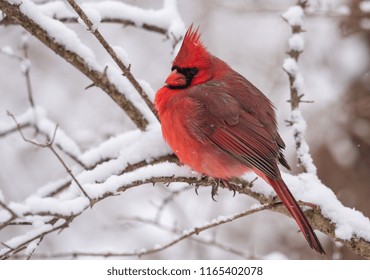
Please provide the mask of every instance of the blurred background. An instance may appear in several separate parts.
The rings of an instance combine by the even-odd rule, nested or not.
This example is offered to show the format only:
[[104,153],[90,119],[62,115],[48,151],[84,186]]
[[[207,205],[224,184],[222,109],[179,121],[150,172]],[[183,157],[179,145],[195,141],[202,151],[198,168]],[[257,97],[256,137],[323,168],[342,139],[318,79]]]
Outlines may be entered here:
[[[315,0],[310,2],[305,22],[305,47],[299,63],[305,81],[306,99],[314,102],[301,104],[303,114],[307,121],[307,138],[321,180],[334,191],[341,202],[348,207],[354,207],[370,218],[370,73],[370,12],[361,10],[361,0],[336,1]],[[233,68],[247,78],[272,100],[276,107],[279,126],[282,136],[287,145],[286,156],[295,173],[300,171],[296,164],[294,144],[290,129],[286,124],[290,112],[288,79],[282,68],[291,31],[280,15],[296,2],[289,0],[257,0],[212,1],[178,0],[178,10],[186,26],[192,23],[200,26],[202,40],[210,52],[227,62]],[[224,216],[247,209],[256,202],[245,196],[232,197],[232,193],[220,190],[217,203],[211,201],[209,188],[200,188],[198,197],[192,190],[182,192],[167,204],[158,215],[158,206],[174,191],[183,188],[183,183],[168,186],[147,186],[136,188],[117,197],[107,199],[77,218],[67,230],[47,237],[35,253],[47,253],[71,251],[130,251],[168,242],[174,236],[165,230],[131,218],[138,217],[151,219],[157,215],[162,223],[182,229],[190,229],[220,215]],[[83,151],[95,146],[110,137],[135,128],[114,102],[98,88],[85,89],[90,83],[87,78],[35,39],[29,36],[29,58],[32,64],[30,73],[35,103],[46,108],[50,117],[79,144]],[[149,259],[230,259],[242,257],[212,244],[212,240],[243,252],[249,258],[276,258],[315,259],[321,257],[311,251],[297,229],[293,220],[277,213],[262,212],[202,233],[199,237],[209,241],[205,243],[187,240],[159,253],[142,257]],[[66,177],[65,170],[50,152],[25,143],[16,132],[0,139],[0,187],[6,201],[21,201],[47,183]],[[171,43],[159,34],[132,27],[125,27],[115,24],[101,24],[100,29],[111,45],[122,46],[127,52],[132,65],[131,69],[136,78],[147,80],[155,91],[162,86],[169,73],[173,56]],[[9,121],[7,110],[16,115],[24,112],[29,106],[26,84],[18,61],[0,53],[0,122]],[[0,48],[10,46],[15,53],[21,54],[20,46],[24,32],[20,26],[0,26]],[[81,25],[69,24],[85,44],[92,48],[102,64],[109,59],[105,51]],[[355,259],[359,257],[320,234],[329,258]],[[127,0],[126,3],[149,9],[160,9],[163,1]],[[0,240],[16,233],[17,228],[9,228],[0,232]]]

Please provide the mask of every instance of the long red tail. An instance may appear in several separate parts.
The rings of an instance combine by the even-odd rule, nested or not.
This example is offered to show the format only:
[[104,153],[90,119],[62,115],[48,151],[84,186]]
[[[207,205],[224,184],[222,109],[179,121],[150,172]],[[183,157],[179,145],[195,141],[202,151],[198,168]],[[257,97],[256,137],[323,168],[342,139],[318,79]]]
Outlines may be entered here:
[[266,178],[270,185],[273,187],[275,191],[296,221],[311,248],[315,250],[321,254],[325,254],[325,253],[317,237],[308,221],[306,217],[300,208],[297,202],[282,179],[275,180],[268,178]]

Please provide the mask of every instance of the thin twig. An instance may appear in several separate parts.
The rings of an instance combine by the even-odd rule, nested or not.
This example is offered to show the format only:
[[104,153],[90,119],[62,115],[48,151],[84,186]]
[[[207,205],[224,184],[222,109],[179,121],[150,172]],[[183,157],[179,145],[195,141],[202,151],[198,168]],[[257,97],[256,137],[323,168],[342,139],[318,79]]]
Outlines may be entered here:
[[193,188],[189,185],[181,189],[173,191],[164,199],[163,200],[161,204],[158,208],[156,212],[155,218],[154,220],[158,222],[160,221],[163,211],[167,205],[173,201],[174,201],[175,198],[181,194],[186,191],[192,190]]
[[[26,259],[29,260],[30,260],[32,256],[37,248],[41,243],[43,240],[44,236],[45,235],[41,236],[37,242],[37,244],[36,245],[28,255]],[[36,241],[37,240],[33,241],[36,242]],[[29,246],[31,243],[28,245]]]
[[17,214],[2,201],[0,199],[0,206],[6,210],[11,214],[12,218],[16,218],[17,216]]
[[191,236],[196,235],[204,231],[217,226],[234,221],[235,220],[267,209],[271,209],[277,206],[273,204],[267,204],[269,205],[264,205],[260,207],[242,212],[219,220],[209,223],[203,226],[197,227],[187,231],[183,231],[183,234],[169,242],[165,244],[160,246],[156,246],[150,249],[145,249],[135,254],[140,257],[144,255],[156,253],[164,250],[170,247]]
[[52,138],[45,143],[39,143],[35,141],[29,139],[25,137],[19,124],[13,114],[8,111],[7,113],[14,121],[21,136],[24,141],[32,144],[42,148],[49,148],[63,166],[72,179],[77,185],[82,192],[89,200],[91,202],[93,201],[83,188],[77,179],[73,174],[69,167],[68,167],[64,161],[56,151],[53,146],[53,145],[56,135],[58,127],[57,124],[54,130]]
[[89,18],[79,5],[75,0],[67,0],[68,2],[84,22],[90,31],[96,38],[104,48],[119,67],[125,76],[130,82],[139,94],[141,98],[145,101],[146,104],[159,121],[159,119],[156,113],[153,102],[149,98],[144,90],[133,75],[130,70],[130,66],[125,66],[121,59],[117,55],[116,53],[97,28],[94,30],[93,24]]
[[30,65],[28,52],[29,48],[28,42],[25,40],[24,40],[21,45],[21,47],[23,51],[24,59],[21,63],[26,64],[21,67],[25,69],[22,69],[23,72],[24,70],[24,74],[26,81],[28,97],[30,104],[32,108],[35,108],[35,104],[33,94],[31,83],[30,72]]
[[[244,258],[251,258],[251,255],[247,255],[246,253],[217,241],[213,238],[212,240],[208,240],[197,235],[193,237],[189,237],[190,240],[203,244],[210,245],[220,249]],[[137,217],[134,217],[130,218],[125,218],[125,220],[130,221],[139,222],[148,225],[152,225],[157,227],[158,228],[177,235],[184,233],[182,232],[184,231],[176,227],[172,227],[166,226],[162,224],[156,219],[153,220],[145,218]]]
[[[219,226],[247,216],[251,215],[255,213],[274,208],[280,206],[280,203],[276,204],[272,204],[264,205],[260,207],[248,210],[220,219],[214,219],[212,223],[207,223],[202,226],[195,227],[189,230],[183,230],[180,235],[169,242],[162,245],[156,245],[155,247],[142,249],[131,252],[71,252],[59,253],[51,254],[51,256],[58,257],[76,257],[80,256],[101,257],[124,257],[135,256],[140,257],[146,255],[157,253],[166,249],[178,243],[195,235],[198,235],[202,232]],[[216,246],[222,249],[245,257],[245,254],[237,250],[231,251],[225,246]],[[210,243],[205,241],[201,243]]]

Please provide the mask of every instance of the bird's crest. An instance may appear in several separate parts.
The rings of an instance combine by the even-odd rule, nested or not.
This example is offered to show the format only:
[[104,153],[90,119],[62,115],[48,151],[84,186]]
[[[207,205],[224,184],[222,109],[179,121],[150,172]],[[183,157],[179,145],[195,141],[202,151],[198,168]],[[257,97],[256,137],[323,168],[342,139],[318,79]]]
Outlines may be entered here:
[[199,32],[199,26],[195,29],[193,28],[193,24],[191,24],[186,33],[181,47],[173,63],[174,66],[185,67],[195,67],[205,59],[209,59],[209,54],[200,39],[201,34]]
[[187,45],[192,46],[192,45],[196,47],[197,46],[200,44],[202,44],[200,40],[199,26],[195,29],[193,28],[193,24],[191,24],[186,33],[184,37],[184,44],[186,43]]

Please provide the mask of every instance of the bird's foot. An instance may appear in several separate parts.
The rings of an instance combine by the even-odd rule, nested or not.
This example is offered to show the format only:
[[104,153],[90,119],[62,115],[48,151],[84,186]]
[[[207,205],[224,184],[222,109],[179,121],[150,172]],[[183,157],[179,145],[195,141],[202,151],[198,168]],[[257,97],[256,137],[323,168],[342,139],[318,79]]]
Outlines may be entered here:
[[211,196],[212,200],[216,202],[217,200],[214,198],[217,194],[218,196],[218,189],[220,184],[220,180],[219,179],[215,179],[213,185],[212,183]]
[[200,184],[195,184],[195,191],[196,195],[200,195],[198,193],[199,185]]
[[235,196],[236,192],[236,187],[235,189],[234,185],[230,184],[227,180],[221,179],[215,178],[217,179],[213,179],[213,181],[211,193],[212,200],[216,201],[215,196],[218,195],[218,189],[221,184],[226,188],[232,190],[233,192],[233,196]]
[[224,187],[229,189],[233,191],[233,195],[234,197],[236,193],[236,189],[234,185],[229,183],[227,180],[225,180],[221,179],[220,181],[224,186]]

